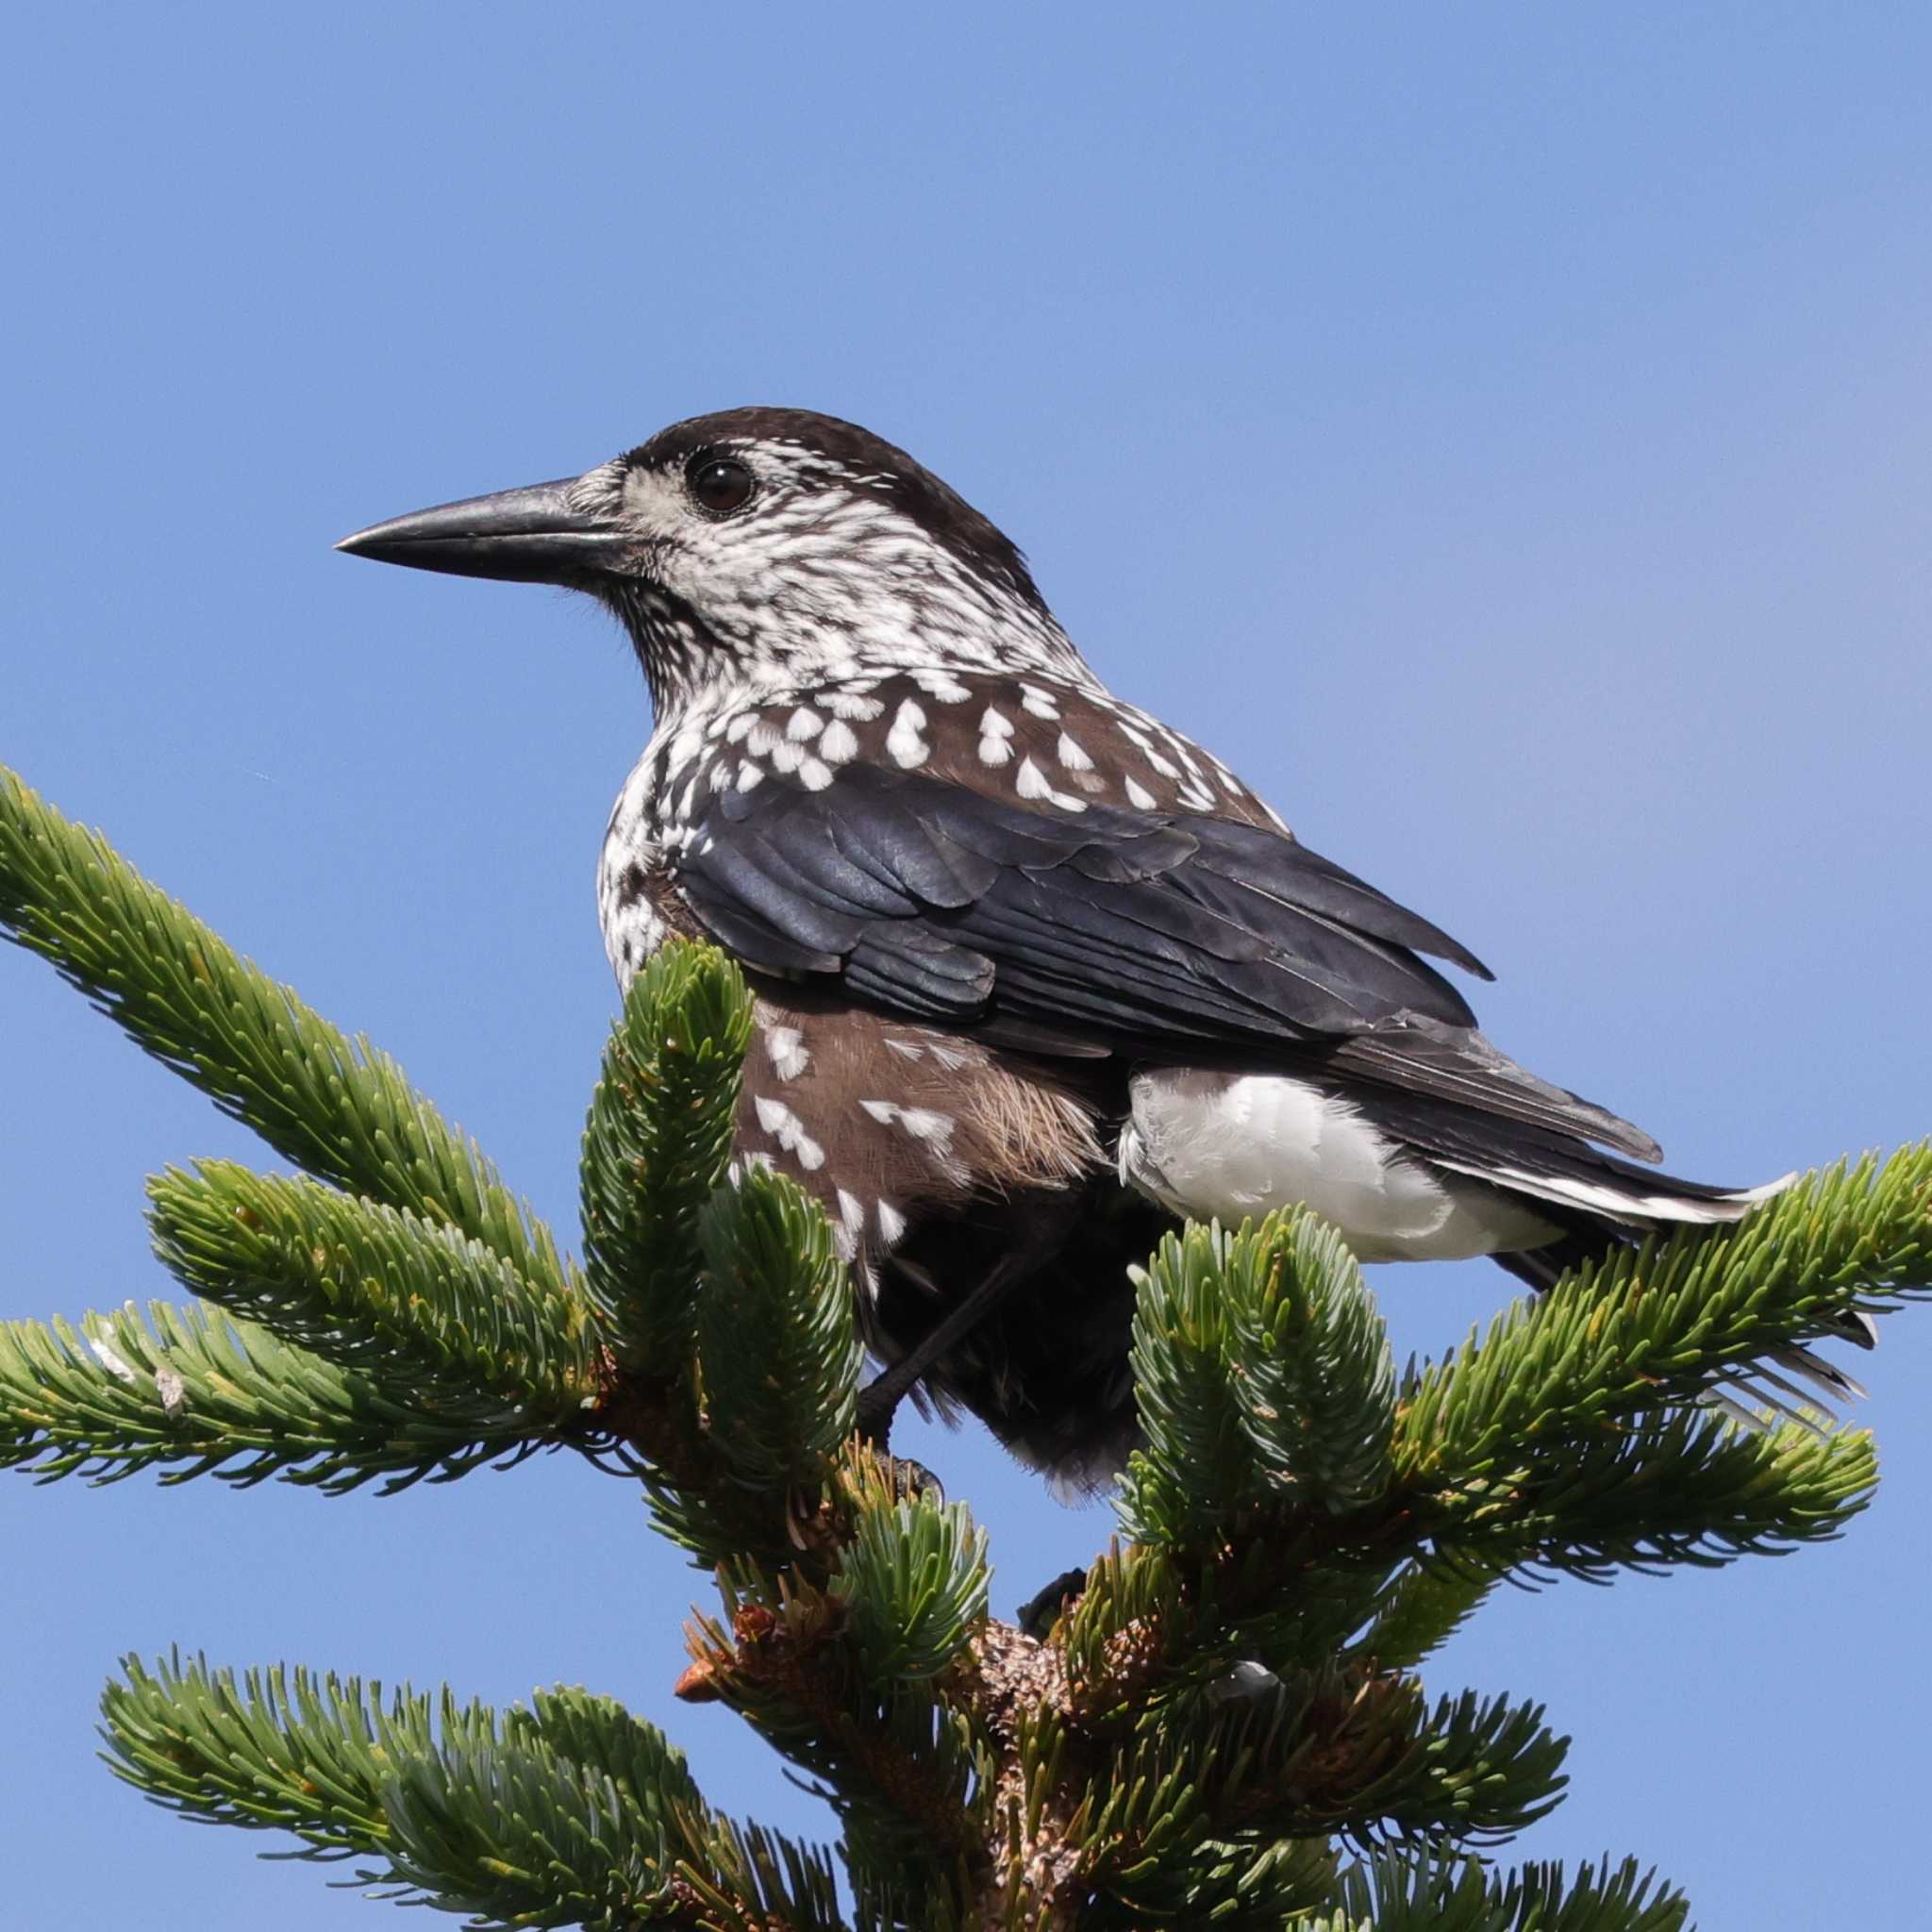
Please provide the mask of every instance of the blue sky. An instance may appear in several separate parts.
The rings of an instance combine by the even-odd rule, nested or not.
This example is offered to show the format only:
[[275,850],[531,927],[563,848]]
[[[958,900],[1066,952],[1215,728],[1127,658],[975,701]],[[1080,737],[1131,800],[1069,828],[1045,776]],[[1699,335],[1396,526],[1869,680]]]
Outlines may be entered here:
[[[597,939],[591,876],[606,809],[649,728],[641,682],[609,623],[560,593],[386,572],[330,555],[336,536],[405,508],[585,468],[681,415],[749,401],[808,405],[866,422],[936,467],[1025,545],[1063,621],[1114,684],[1228,758],[1323,850],[1450,927],[1501,973],[1478,1006],[1507,1049],[1655,1130],[1678,1171],[1741,1182],[1932,1131],[1924,741],[1928,733],[1931,24],[1917,8],[656,9],[203,8],[24,10],[0,81],[0,176],[7,204],[4,758],[327,1013],[384,1043],[568,1234],[577,1131],[614,997]],[[808,1832],[827,1822],[725,1712],[674,1705],[680,1610],[702,1593],[622,1485],[556,1458],[398,1499],[0,1482],[8,1916],[24,1924],[328,1932],[388,1910],[141,1805],[92,1759],[94,1696],[117,1654],[182,1644],[237,1663],[285,1657],[509,1700],[550,1681],[585,1682],[667,1724],[720,1802]],[[1932,1315],[1907,1313],[1866,1366],[1887,1487],[1843,1543],[1721,1572],[1504,1596],[1432,1669],[1432,1684],[1535,1693],[1575,1741],[1571,1802],[1519,1843],[1523,1857],[1638,1853],[1690,1888],[1710,1928],[1920,1922]],[[0,955],[0,1314],[41,1315],[168,1292],[141,1220],[141,1177],[192,1155],[260,1153],[21,954]],[[991,1527],[1005,1608],[1106,1538],[1106,1510],[1066,1511],[973,1431],[912,1444]],[[1440,1350],[1508,1295],[1495,1269],[1377,1271],[1399,1349]]]

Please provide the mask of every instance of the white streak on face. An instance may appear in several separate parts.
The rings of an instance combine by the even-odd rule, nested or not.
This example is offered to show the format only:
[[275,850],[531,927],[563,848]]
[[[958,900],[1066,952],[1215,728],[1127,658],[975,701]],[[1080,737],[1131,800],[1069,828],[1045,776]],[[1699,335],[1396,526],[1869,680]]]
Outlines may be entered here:
[[801,1029],[787,1025],[775,1025],[763,1028],[763,1039],[768,1057],[781,1079],[790,1080],[797,1077],[807,1070],[810,1061],[810,1052],[804,1046]]
[[920,734],[927,719],[923,708],[915,700],[908,698],[901,703],[886,741],[887,752],[900,767],[910,769],[924,762],[931,749]]
[[1124,788],[1129,802],[1139,809],[1151,810],[1157,808],[1157,801],[1154,794],[1130,775],[1124,779]]

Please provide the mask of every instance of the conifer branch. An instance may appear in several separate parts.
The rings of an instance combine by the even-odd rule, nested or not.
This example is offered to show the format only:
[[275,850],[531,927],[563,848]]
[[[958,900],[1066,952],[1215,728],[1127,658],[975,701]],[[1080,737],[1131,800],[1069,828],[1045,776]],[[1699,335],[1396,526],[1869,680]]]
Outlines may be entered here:
[[150,1220],[157,1254],[186,1287],[319,1356],[424,1395],[425,1404],[491,1402],[526,1409],[529,1434],[577,1424],[597,1396],[598,1332],[588,1298],[558,1282],[526,1282],[502,1255],[458,1230],[301,1178],[263,1176],[232,1162],[209,1160],[190,1174],[172,1169],[149,1181]]
[[904,1681],[930,1680],[958,1661],[986,1617],[989,1582],[988,1541],[963,1505],[941,1505],[925,1490],[908,1499],[868,1471],[866,1477],[847,1478],[857,1504],[831,1588],[847,1605],[846,1629],[862,1676],[877,1690]]
[[714,947],[672,941],[657,952],[633,982],[608,1043],[586,1126],[580,1166],[587,1286],[606,1314],[619,1362],[626,1372],[675,1382],[689,1366],[696,1317],[695,1287],[704,1258],[700,1222],[704,1208],[725,1174],[751,1024],[751,999],[737,967]]
[[[1635,1869],[1490,1875],[1458,1848],[1509,1836],[1557,1802],[1564,1749],[1532,1704],[1466,1695],[1428,1702],[1412,1674],[1501,1577],[1721,1562],[1834,1535],[1871,1495],[1875,1465],[1863,1434],[1792,1424],[1753,1433],[1691,1402],[1711,1379],[1932,1287],[1932,1144],[1811,1177],[1731,1229],[1683,1234],[1600,1261],[1399,1389],[1375,1306],[1339,1237],[1300,1209],[1234,1231],[1189,1227],[1141,1270],[1132,1354],[1145,1440],[1122,1486],[1124,1531],[1043,1642],[988,1618],[986,1541],[963,1507],[911,1490],[852,1435],[859,1351],[851,1287],[820,1207],[765,1168],[727,1174],[753,1005],[741,974],[714,948],[670,944],[638,975],[607,1051],[582,1148],[586,1265],[579,1275],[482,1158],[364,1044],[352,1045],[84,834],[0,774],[0,924],[316,1178],[267,1177],[225,1161],[163,1174],[150,1188],[157,1251],[207,1303],[0,1328],[0,1463],[108,1482],[136,1471],[394,1488],[557,1443],[610,1443],[654,1501],[659,1526],[716,1571],[724,1615],[696,1620],[682,1696],[725,1701],[821,1785],[844,1824],[843,1858],[864,1924],[934,1932],[1093,1932],[1159,1923],[1340,1932],[1678,1932],[1683,1902]],[[294,1833],[310,1857],[361,1858],[368,1880],[494,1925],[832,1932],[842,1925],[827,1857],[710,1813],[663,1737],[607,1700],[559,1690],[507,1713],[281,1669],[244,1679],[175,1660],[108,1686],[103,1712],[119,1774],[188,1816]],[[1338,1875],[1338,1843],[1400,1842]]]
[[645,1922],[678,1926],[835,1932],[840,1924],[826,1862],[762,1833],[748,1840],[709,1813],[679,1754],[658,1733],[608,1700],[561,1689],[505,1712],[417,1692],[280,1668],[236,1674],[175,1657],[151,1670],[131,1657],[103,1694],[104,1731],[115,1773],[170,1809],[207,1821],[291,1832],[311,1857],[375,1859],[359,1875],[408,1900],[472,1913],[478,1926],[587,1927],[591,1932],[625,1932]]
[[1425,1558],[1410,1558],[1391,1579],[1378,1601],[1370,1625],[1348,1649],[1347,1656],[1370,1659],[1383,1669],[1413,1669],[1441,1646],[1474,1612],[1495,1586],[1499,1574],[1459,1551],[1453,1561],[1435,1552]]
[[430,1409],[396,1393],[383,1381],[291,1346],[265,1328],[206,1305],[179,1307],[154,1300],[143,1317],[133,1306],[84,1317],[78,1330],[63,1320],[0,1324],[0,1464],[26,1469],[43,1481],[76,1474],[100,1484],[155,1468],[169,1484],[209,1473],[242,1487],[275,1476],[339,1494],[378,1479],[387,1494],[424,1479],[444,1480],[534,1450],[531,1417],[518,1407],[475,1394]]
[[78,827],[47,806],[12,773],[0,766],[0,932],[45,958],[140,1045],[307,1171],[357,1193],[459,1229],[507,1257],[528,1281],[560,1282],[561,1265],[550,1236],[506,1190],[490,1161],[410,1087],[395,1063],[364,1041],[353,1041],[248,961],[127,864],[100,835]]
[[1730,1228],[1685,1230],[1588,1264],[1565,1277],[1537,1302],[1517,1301],[1461,1352],[1424,1372],[1403,1401],[1396,1434],[1395,1467],[1406,1481],[1475,1478],[1520,1463],[1524,1445],[1594,1435],[1607,1420],[1648,1413],[1670,1399],[1694,1396],[1716,1374],[1784,1346],[1830,1335],[1854,1312],[1884,1309],[1932,1290],[1932,1141],[1921,1141],[1880,1161],[1872,1156],[1807,1176]]
[[1495,1873],[1474,1859],[1455,1855],[1417,1857],[1386,1852],[1345,1872],[1336,1886],[1334,1913],[1293,1922],[1292,1932],[1326,1932],[1326,1928],[1346,1925],[1373,1932],[1683,1932],[1690,1911],[1685,1897],[1628,1858],[1612,1870],[1607,1857],[1600,1869],[1585,1863],[1572,1879],[1559,1864],[1535,1863],[1509,1873]]
[[792,1491],[823,1485],[834,1458],[853,1429],[860,1362],[852,1291],[822,1208],[792,1181],[763,1168],[752,1168],[738,1186],[716,1191],[701,1220],[706,1279],[697,1301],[696,1357],[707,1413],[707,1440],[731,1481],[753,1491]]
[[1835,1538],[1870,1499],[1878,1475],[1870,1434],[1847,1428],[1826,1433],[1808,1424],[1790,1422],[1761,1431],[1745,1428],[1709,1409],[1680,1409],[1571,1447],[1561,1460],[1542,1456],[1496,1487],[1472,1486],[1439,1495],[1434,1512],[1417,1514],[1441,1551],[1481,1561],[1607,1580],[1617,1570],[1680,1564],[1718,1567],[1746,1554],[1783,1554],[1803,1543]]

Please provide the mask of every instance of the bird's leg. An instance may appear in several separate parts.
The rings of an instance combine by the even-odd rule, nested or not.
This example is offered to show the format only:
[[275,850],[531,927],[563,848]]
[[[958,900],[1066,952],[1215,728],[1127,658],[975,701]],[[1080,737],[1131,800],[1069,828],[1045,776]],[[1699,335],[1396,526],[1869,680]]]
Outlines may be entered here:
[[1019,1285],[1036,1275],[1054,1260],[1077,1224],[1083,1197],[1071,1191],[1051,1205],[1038,1204],[1031,1214],[1015,1214],[1019,1238],[973,1290],[960,1299],[935,1326],[860,1391],[858,1399],[858,1426],[862,1437],[876,1450],[885,1451],[896,1407],[908,1390],[966,1336],[989,1317]]
[[1039,1257],[1017,1251],[1008,1255],[916,1344],[867,1384],[858,1396],[858,1424],[860,1435],[876,1450],[885,1451],[895,1410],[901,1399],[928,1370],[995,1308],[1010,1291],[1038,1269]]

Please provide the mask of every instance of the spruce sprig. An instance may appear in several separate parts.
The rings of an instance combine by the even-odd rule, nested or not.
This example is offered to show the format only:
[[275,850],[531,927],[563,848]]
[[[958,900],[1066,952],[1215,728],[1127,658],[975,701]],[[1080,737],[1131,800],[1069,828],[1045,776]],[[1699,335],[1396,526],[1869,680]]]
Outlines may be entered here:
[[[852,1288],[821,1208],[786,1179],[729,1163],[753,1001],[741,974],[712,949],[672,943],[635,980],[609,1044],[583,1141],[583,1270],[380,1054],[334,1031],[83,832],[0,775],[0,927],[44,955],[141,1042],[307,1170],[291,1178],[216,1160],[163,1173],[149,1190],[157,1252],[200,1300],[0,1328],[0,1460],[40,1474],[401,1486],[569,1443],[641,1482],[658,1523],[716,1575],[721,1610],[693,1619],[683,1697],[728,1704],[826,1793],[844,1828],[839,1854],[861,1925],[939,1932],[1088,1932],[1164,1924],[1344,1932],[1679,1932],[1685,1902],[1635,1866],[1493,1873],[1467,1856],[1540,1818],[1563,1793],[1565,1743],[1524,1698],[1426,1695],[1415,1673],[1501,1580],[1707,1565],[1831,1538],[1866,1504],[1876,1477],[1870,1439],[1817,1419],[1751,1427],[1697,1399],[1711,1381],[1932,1289],[1932,1144],[1809,1176],[1730,1230],[1686,1232],[1606,1259],[1510,1309],[1457,1354],[1398,1382],[1375,1302],[1338,1238],[1305,1210],[1172,1236],[1139,1274],[1132,1352],[1143,1440],[1121,1490],[1122,1535],[1039,1638],[989,1615],[987,1541],[965,1509],[852,1436],[859,1353]],[[733,1932],[843,1932],[832,1857],[712,1809],[664,1737],[608,1699],[558,1690],[508,1711],[278,1667],[242,1676],[179,1660],[127,1665],[102,1707],[118,1774],[185,1816],[291,1834],[308,1857],[357,1860],[366,1882],[492,1926],[687,1927]]]

